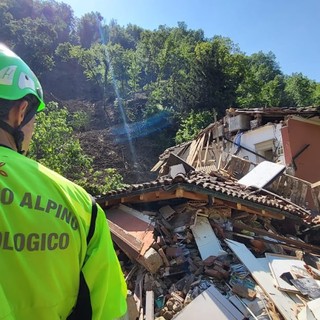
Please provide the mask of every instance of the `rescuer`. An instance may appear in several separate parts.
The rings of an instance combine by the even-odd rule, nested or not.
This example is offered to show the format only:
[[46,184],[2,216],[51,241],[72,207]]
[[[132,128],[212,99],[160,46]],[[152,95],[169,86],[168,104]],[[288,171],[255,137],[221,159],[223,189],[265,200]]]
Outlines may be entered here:
[[118,318],[126,313],[126,286],[117,256],[114,250],[106,218],[104,212],[84,190],[80,187],[38,163],[24,156],[33,134],[36,113],[45,108],[41,86],[37,78],[24,61],[5,46],[0,43],[0,319],[12,320],[95,319],[109,320]]

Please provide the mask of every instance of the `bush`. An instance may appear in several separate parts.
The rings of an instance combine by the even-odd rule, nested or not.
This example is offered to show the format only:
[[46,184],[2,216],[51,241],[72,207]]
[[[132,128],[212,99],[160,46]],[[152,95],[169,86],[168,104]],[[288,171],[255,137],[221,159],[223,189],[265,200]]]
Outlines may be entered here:
[[[49,102],[45,110],[37,115],[35,132],[29,150],[28,156],[85,188],[90,193],[94,195],[101,194],[111,190],[116,189],[122,186],[122,176],[113,169],[108,168],[101,171],[94,172],[92,165],[92,160],[89,156],[85,154],[81,147],[79,140],[73,136],[73,129],[71,125],[74,121],[68,112],[66,108],[59,108],[57,103],[53,102]],[[74,113],[80,116],[81,113]]]
[[175,140],[177,144],[188,141],[192,140],[196,137],[199,132],[211,123],[214,122],[214,118],[215,110],[214,112],[206,111],[199,112],[197,113],[192,110],[188,117],[183,120],[182,121],[179,129],[176,134]]

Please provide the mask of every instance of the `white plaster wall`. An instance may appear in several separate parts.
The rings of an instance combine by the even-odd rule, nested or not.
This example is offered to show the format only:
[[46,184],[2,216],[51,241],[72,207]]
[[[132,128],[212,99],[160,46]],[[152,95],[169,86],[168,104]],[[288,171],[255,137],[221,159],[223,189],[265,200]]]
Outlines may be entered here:
[[[240,145],[249,149],[256,152],[255,145],[256,144],[273,139],[274,143],[274,150],[278,150],[277,154],[278,156],[278,162],[284,164],[284,156],[283,154],[281,130],[282,124],[270,124],[248,131],[244,132],[241,137]],[[250,161],[254,163],[258,163],[264,160],[263,159],[243,149],[240,149],[240,152],[236,155],[242,158],[248,159]],[[238,148],[237,146],[233,145],[230,151],[233,155]]]

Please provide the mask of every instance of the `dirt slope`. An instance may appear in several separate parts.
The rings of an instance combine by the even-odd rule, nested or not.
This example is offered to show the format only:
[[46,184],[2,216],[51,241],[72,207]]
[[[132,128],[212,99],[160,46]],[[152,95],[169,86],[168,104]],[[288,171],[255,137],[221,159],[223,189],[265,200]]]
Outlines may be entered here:
[[106,114],[105,109],[100,102],[95,103],[83,101],[72,100],[63,102],[71,113],[80,110],[84,111],[90,115],[90,122],[84,131],[75,133],[79,139],[84,152],[93,158],[93,166],[97,171],[106,168],[116,168],[123,177],[125,183],[136,183],[149,181],[155,178],[156,174],[150,172],[150,170],[157,161],[160,153],[154,136],[150,137],[136,138],[129,142],[125,134],[118,134],[119,128],[123,128],[123,124],[114,124],[112,118]]

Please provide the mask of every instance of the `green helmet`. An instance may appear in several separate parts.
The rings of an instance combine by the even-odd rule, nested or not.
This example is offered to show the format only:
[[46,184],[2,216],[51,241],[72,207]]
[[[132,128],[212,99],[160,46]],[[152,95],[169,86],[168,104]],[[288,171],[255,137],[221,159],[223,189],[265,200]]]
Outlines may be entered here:
[[33,95],[38,99],[39,103],[37,110],[37,113],[45,108],[45,104],[43,100],[43,93],[41,85],[39,81],[35,75],[25,62],[13,52],[3,44],[0,44],[0,98],[8,100],[18,100],[29,94]]

